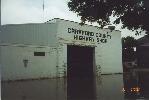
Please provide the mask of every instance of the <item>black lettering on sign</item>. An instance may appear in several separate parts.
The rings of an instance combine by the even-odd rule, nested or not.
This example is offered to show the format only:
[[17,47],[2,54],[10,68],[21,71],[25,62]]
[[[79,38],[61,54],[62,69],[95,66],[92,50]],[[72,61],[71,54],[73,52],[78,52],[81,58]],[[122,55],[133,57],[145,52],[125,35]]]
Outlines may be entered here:
[[86,33],[83,31],[81,31],[82,35],[84,35]]
[[96,37],[102,37],[102,34],[100,33],[96,33]]
[[107,41],[107,39],[100,39],[101,43],[106,43]]
[[74,34],[77,34],[77,30],[75,28],[74,30]]
[[78,35],[74,35],[74,39],[77,40],[78,40]]
[[80,34],[80,31],[78,30],[75,31],[77,32],[75,33]]
[[84,36],[79,36],[79,40],[82,40],[82,37]]
[[101,39],[97,38],[97,42],[100,42],[100,40]]
[[104,43],[107,43],[107,39],[106,38]]
[[88,31],[85,31],[85,35],[88,35],[87,32]]
[[78,34],[78,30],[74,31],[77,33],[75,34]]
[[72,27],[71,32],[74,33],[74,29]]
[[89,37],[89,41],[92,41],[92,39],[93,38]]
[[102,38],[106,38],[106,33],[105,35],[104,33]]
[[84,35],[83,37],[82,35],[82,40],[86,40]]
[[90,32],[90,36],[94,36],[94,33],[92,32]]
[[97,41],[95,41],[99,44],[100,43],[107,43],[108,40],[106,39],[111,39],[111,36],[108,32],[104,34],[100,33],[95,33],[93,32],[80,30],[72,28],[68,28],[67,32],[68,30],[68,33],[73,33],[74,37],[74,40],[82,40],[86,41],[95,42],[93,41],[97,39]]
[[68,33],[71,33],[71,28],[68,28]]
[[100,38],[97,38],[97,43],[100,44]]
[[96,33],[96,37],[98,37],[98,33]]
[[79,36],[79,40],[85,40],[85,36]]
[[106,35],[108,36],[106,37],[111,39],[111,35]]
[[100,38],[101,36],[102,38],[102,34],[100,33],[98,33]]
[[78,30],[78,34],[81,34],[81,30]]
[[89,41],[89,37],[86,37],[86,41]]
[[90,36],[91,36],[89,31],[87,31],[89,37]]
[[100,39],[100,42],[103,43],[104,41],[104,39]]

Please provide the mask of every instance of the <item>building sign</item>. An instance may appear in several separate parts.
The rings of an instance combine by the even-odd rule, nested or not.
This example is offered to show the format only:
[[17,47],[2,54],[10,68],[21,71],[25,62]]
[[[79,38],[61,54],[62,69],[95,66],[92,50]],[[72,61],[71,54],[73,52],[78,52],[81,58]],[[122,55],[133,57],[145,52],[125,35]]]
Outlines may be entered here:
[[100,44],[101,43],[107,43],[107,40],[112,38],[111,37],[111,36],[108,32],[103,34],[102,33],[98,33],[87,31],[80,30],[72,28],[68,28],[68,33],[73,34],[73,39],[76,40],[82,40],[90,42],[96,42]]

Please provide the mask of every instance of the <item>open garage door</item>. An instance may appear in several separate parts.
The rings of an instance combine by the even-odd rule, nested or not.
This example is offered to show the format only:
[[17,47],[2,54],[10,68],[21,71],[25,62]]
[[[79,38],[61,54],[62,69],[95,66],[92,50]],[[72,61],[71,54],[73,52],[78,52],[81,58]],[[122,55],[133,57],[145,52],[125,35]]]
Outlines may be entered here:
[[67,77],[70,78],[78,78],[93,77],[94,75],[93,65],[94,61],[93,56],[94,58],[94,49],[93,47],[89,47],[79,46],[69,45],[67,48],[67,62],[68,66],[67,71]]
[[94,100],[95,98],[95,90],[94,73],[94,47],[76,46],[72,45],[68,45],[67,48],[67,62],[68,66],[67,71],[67,96],[68,96],[67,100],[87,100],[89,99]]

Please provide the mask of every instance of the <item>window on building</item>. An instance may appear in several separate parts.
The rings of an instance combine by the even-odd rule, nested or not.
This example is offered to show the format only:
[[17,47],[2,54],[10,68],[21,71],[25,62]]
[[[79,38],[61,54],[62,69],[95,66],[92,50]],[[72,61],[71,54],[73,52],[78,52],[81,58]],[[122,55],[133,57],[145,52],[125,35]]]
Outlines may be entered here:
[[45,56],[45,52],[34,52],[34,56]]

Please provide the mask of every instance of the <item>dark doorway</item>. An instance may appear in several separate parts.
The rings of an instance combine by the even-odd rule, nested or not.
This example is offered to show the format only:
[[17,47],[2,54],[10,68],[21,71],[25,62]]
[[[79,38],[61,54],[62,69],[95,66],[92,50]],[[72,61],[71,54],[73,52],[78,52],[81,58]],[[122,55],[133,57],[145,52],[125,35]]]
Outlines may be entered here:
[[77,46],[69,45],[68,44],[67,51],[67,65],[68,63],[67,72],[67,100],[95,100],[95,90],[94,73],[93,67],[94,63],[94,47]]
[[67,77],[70,78],[78,78],[93,77],[94,73],[93,72],[93,63],[94,49],[93,47],[77,46],[72,45],[68,45],[67,50],[67,62],[68,66],[67,71]]

